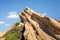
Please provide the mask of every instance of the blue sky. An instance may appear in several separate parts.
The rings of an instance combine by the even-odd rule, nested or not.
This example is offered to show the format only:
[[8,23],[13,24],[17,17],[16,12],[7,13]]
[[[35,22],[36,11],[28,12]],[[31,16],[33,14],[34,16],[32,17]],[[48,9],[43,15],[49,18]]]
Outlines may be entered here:
[[7,30],[12,27],[13,23],[15,22],[19,22],[20,20],[19,16],[17,15],[20,14],[23,10],[24,8],[28,6],[29,7],[35,11],[46,15],[55,19],[56,19],[60,20],[60,0],[0,0],[0,32],[3,32]]

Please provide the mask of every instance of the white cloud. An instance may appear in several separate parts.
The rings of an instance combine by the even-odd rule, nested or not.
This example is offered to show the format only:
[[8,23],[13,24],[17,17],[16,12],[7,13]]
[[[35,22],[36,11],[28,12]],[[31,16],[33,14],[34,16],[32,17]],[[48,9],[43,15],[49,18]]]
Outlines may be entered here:
[[48,13],[44,13],[42,14],[46,16],[47,14]]
[[3,21],[0,21],[0,25],[5,26],[9,26],[11,25]]
[[0,24],[5,24],[5,22],[4,21],[0,21]]
[[16,12],[9,12],[9,16],[8,14],[7,18],[18,18],[19,16],[19,14],[18,16]]
[[10,26],[10,24],[5,24],[5,26]]

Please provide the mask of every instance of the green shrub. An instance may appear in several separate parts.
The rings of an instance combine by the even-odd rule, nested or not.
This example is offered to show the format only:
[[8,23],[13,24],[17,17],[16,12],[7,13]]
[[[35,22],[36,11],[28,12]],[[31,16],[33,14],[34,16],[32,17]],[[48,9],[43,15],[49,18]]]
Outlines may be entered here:
[[22,36],[22,32],[23,28],[22,27],[18,27],[16,26],[15,28],[9,31],[5,34],[5,40],[21,40]]

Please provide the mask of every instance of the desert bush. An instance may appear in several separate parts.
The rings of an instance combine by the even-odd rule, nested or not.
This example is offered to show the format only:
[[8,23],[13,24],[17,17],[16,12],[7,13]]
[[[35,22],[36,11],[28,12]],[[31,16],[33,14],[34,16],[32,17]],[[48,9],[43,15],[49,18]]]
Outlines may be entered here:
[[5,40],[21,40],[22,36],[22,32],[23,28],[21,27],[16,27],[20,24],[17,23],[17,26],[13,29],[7,32],[6,32],[5,36]]

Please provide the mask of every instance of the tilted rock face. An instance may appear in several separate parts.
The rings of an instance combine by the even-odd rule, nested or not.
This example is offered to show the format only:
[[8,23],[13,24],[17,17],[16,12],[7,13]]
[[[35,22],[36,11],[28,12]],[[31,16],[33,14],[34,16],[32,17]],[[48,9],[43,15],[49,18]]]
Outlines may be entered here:
[[3,37],[5,33],[6,32],[0,32],[0,40],[5,40],[5,38],[3,38]]
[[23,40],[60,40],[60,21],[58,21],[52,18],[45,16],[41,14],[37,14],[37,12],[35,12],[29,8],[27,8],[29,7],[25,8],[23,12],[19,15],[21,19],[21,22],[24,23],[25,30],[23,34],[23,35],[25,39]]
[[[15,25],[17,24],[15,22],[11,29],[8,30],[10,30],[14,29],[16,27],[23,27],[22,35],[22,39],[20,40],[60,40],[60,20],[58,20],[45,16],[41,14],[39,14],[31,9],[27,7],[26,7],[20,15],[19,15],[21,19],[21,21],[19,25]],[[5,38],[1,38],[3,39],[0,39],[1,40],[5,40]],[[19,38],[19,37],[18,36],[18,38]]]

